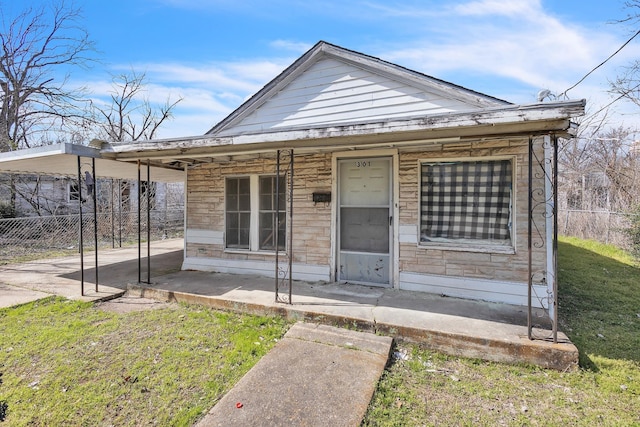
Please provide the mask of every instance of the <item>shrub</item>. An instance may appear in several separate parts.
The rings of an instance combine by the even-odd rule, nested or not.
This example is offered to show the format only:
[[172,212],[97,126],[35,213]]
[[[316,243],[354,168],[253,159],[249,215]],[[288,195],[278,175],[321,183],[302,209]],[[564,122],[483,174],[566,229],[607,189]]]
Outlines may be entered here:
[[636,258],[640,260],[640,204],[636,208],[627,215],[630,223],[630,227],[626,231],[630,238],[631,242],[631,252]]

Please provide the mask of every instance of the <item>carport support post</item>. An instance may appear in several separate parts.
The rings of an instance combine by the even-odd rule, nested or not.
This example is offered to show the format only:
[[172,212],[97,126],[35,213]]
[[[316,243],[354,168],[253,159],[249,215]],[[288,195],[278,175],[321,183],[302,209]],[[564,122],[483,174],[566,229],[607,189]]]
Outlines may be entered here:
[[150,284],[151,262],[150,256],[151,248],[151,214],[150,216],[151,208],[151,190],[150,167],[150,163],[148,158],[146,163],[147,171],[147,184],[146,188],[147,202],[147,280],[146,284]]
[[110,203],[111,233],[112,249],[116,248],[115,247],[115,235],[114,212],[114,181],[112,177],[110,180]]
[[118,210],[119,232],[119,237],[118,239],[119,243],[119,247],[122,247],[122,180],[118,179]]
[[[288,224],[289,252],[289,304],[292,304],[292,276],[293,272],[292,268],[293,252],[293,225],[292,221],[293,217],[293,209],[294,169],[294,153],[293,148],[290,151],[290,178],[289,185],[289,219]],[[277,241],[276,244],[277,247]]]
[[95,292],[98,293],[98,275],[99,271],[98,260],[98,227],[97,204],[97,182],[95,170],[95,159],[96,158],[92,157],[92,174],[94,183],[92,195],[94,211],[94,234],[95,256]]
[[84,296],[84,268],[83,227],[82,200],[82,193],[81,188],[82,188],[81,165],[81,160],[80,156],[77,156],[78,182],[78,192],[79,214],[79,248],[80,258],[81,280],[81,296]]
[[279,198],[280,156],[280,150],[277,150],[276,159],[276,179],[275,184],[276,188],[275,207],[275,225],[274,229],[275,241],[275,297],[276,303],[278,300],[279,274],[279,245],[278,247],[279,239],[279,219],[280,207]]
[[555,134],[552,139],[553,147],[553,173],[552,180],[553,202],[553,232],[552,255],[553,283],[552,281],[553,300],[549,303],[553,305],[552,323],[553,333],[553,342],[558,343],[558,283],[557,274],[558,270],[557,265],[558,235],[558,219],[557,215],[558,211],[558,138]]
[[533,191],[532,187],[533,183],[532,175],[533,169],[533,138],[529,136],[528,151],[529,149],[528,158],[528,290],[527,294],[528,298],[527,310],[528,339],[532,340],[532,288],[533,284],[532,277],[532,228],[533,212],[532,214],[533,206]]

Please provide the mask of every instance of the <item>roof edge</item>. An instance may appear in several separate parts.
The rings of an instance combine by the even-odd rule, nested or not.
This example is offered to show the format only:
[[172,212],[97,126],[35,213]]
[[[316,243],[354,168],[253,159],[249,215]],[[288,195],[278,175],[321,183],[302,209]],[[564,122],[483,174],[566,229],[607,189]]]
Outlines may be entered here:
[[58,144],[45,145],[0,153],[0,162],[21,159],[34,158],[46,156],[54,154],[64,154],[75,155],[83,157],[87,157],[100,158],[100,150],[95,148],[77,144],[69,143],[56,143]]

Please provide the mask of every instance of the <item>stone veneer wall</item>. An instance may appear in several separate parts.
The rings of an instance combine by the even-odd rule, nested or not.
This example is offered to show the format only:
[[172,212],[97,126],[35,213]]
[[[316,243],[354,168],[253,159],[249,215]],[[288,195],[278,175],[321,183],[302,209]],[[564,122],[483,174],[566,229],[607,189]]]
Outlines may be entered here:
[[[407,230],[415,237],[400,236],[399,265],[400,272],[524,283],[528,282],[528,252],[527,248],[528,218],[528,138],[518,138],[477,142],[435,145],[421,151],[399,151],[399,219],[400,235]],[[419,221],[419,160],[428,160],[516,155],[515,209],[516,253],[511,254],[428,249],[417,245]],[[336,202],[337,195],[332,195],[332,203],[312,203],[313,191],[330,191],[332,155],[328,154],[296,155],[294,164],[293,263],[328,266],[331,258],[331,204]],[[187,183],[187,228],[224,232],[224,184],[226,176],[275,175],[276,165],[274,159],[255,159],[253,160],[203,164],[188,171]],[[219,244],[187,243],[186,256],[240,260],[273,261],[273,254],[256,252],[224,251],[222,238]],[[534,269],[545,270],[544,249],[536,249]],[[544,221],[537,223],[543,232]],[[543,188],[542,182],[538,180],[537,187]]]

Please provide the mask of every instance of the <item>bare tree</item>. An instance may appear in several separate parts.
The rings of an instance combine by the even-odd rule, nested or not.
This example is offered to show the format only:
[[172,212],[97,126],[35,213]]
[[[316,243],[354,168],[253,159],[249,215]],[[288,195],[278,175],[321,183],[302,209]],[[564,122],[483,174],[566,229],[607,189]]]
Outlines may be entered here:
[[636,204],[640,202],[640,194],[639,190],[640,184],[637,168],[637,162],[638,156],[634,148],[635,142],[633,138],[634,134],[631,130],[620,127],[607,130],[590,141],[592,163],[594,168],[602,173],[606,179],[610,207],[615,210],[627,210]]
[[101,133],[100,137],[112,141],[126,141],[149,140],[155,137],[158,130],[164,122],[172,117],[172,111],[182,98],[173,101],[168,97],[163,105],[152,104],[147,95],[145,73],[137,73],[133,71],[129,74],[124,74],[113,77],[112,90],[110,96],[110,103],[103,105],[93,104],[97,123]]
[[610,92],[615,95],[620,99],[623,99],[632,103],[639,107],[640,107],[640,61],[636,60],[623,69],[623,73],[617,76],[614,80],[609,83],[611,87]]
[[49,143],[53,134],[60,132],[66,126],[84,117],[82,105],[86,98],[83,89],[72,89],[68,87],[69,72],[74,67],[84,67],[91,61],[94,47],[81,23],[80,10],[62,0],[49,6],[29,7],[12,17],[8,15],[1,2],[0,7],[2,53],[0,57],[0,94],[2,98],[0,114],[0,152]]
[[635,132],[627,128],[619,127],[605,129],[595,134],[567,141],[559,155],[559,162],[561,167],[563,179],[563,190],[569,195],[567,200],[573,208],[587,209],[604,209],[616,211],[626,211],[640,203],[640,173],[638,169],[640,154],[637,149],[635,139]]
[[[89,101],[89,92],[84,88],[69,88],[70,73],[75,69],[86,67],[94,61],[94,45],[83,25],[81,11],[66,0],[52,0],[51,6],[25,7],[14,16],[9,13],[13,6],[8,7],[0,0],[0,39],[2,46],[0,61],[0,152],[64,141],[83,144],[93,138],[122,141],[154,138],[161,125],[172,116],[172,109],[182,100],[172,101],[168,98],[163,105],[153,104],[147,96],[145,74],[131,73],[114,77],[110,101],[102,103]],[[8,187],[6,200],[11,212],[16,212],[16,196],[26,201],[38,215],[54,213],[56,209],[48,209],[52,202],[54,207],[56,200],[49,200],[45,191],[40,191],[39,176],[34,187],[14,175],[0,176],[0,186]]]
[[[624,99],[640,107],[640,60],[635,60],[622,69],[622,71],[614,80],[610,82],[610,92],[618,97],[618,99]],[[640,30],[638,27],[640,24],[640,0],[628,0],[623,4],[627,10],[627,14],[625,18],[617,21],[619,23],[631,26],[632,35],[630,39],[623,45],[624,46],[640,35]]]

